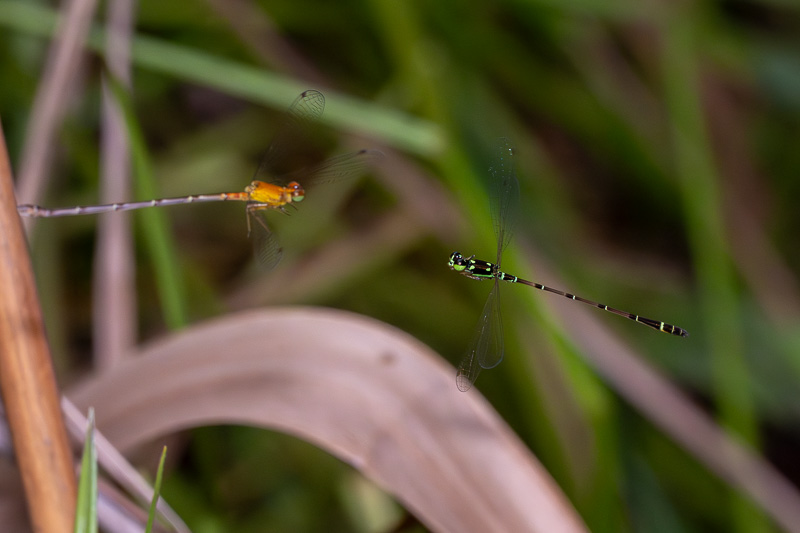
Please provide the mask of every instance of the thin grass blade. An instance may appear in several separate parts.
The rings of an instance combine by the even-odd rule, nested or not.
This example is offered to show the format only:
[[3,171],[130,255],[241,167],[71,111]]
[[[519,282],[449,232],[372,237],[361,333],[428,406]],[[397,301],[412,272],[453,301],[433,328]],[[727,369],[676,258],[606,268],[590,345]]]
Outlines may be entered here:
[[[172,236],[165,214],[158,209],[140,210],[137,219],[141,222],[145,242],[149,252],[156,277],[157,285],[166,323],[172,329],[177,329],[188,324],[188,315],[183,278],[180,272],[176,251],[178,248]],[[117,80],[109,75],[109,85],[116,100],[123,112],[124,121],[129,140],[134,169],[134,183],[137,195],[141,198],[158,198],[154,174],[145,141],[127,91]]]
[[97,455],[94,443],[94,410],[89,407],[88,422],[82,459],[74,528],[75,533],[97,533],[97,497],[98,493],[97,482]]
[[151,533],[153,526],[157,510],[157,504],[159,499],[167,450],[167,446],[164,446],[157,471],[155,482],[153,488],[153,499],[152,499],[148,514],[148,519],[145,531],[145,533]]

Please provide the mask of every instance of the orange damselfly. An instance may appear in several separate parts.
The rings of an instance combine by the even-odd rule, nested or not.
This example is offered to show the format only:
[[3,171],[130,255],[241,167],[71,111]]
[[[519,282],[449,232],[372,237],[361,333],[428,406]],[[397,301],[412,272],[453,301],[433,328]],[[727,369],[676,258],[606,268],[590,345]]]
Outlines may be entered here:
[[48,208],[27,204],[18,206],[18,214],[27,217],[55,217],[97,214],[146,208],[205,202],[234,201],[246,202],[248,235],[252,236],[256,259],[262,268],[273,269],[282,257],[282,249],[264,216],[268,210],[278,210],[286,214],[285,207],[304,200],[305,188],[322,183],[331,183],[360,175],[366,168],[368,162],[382,154],[373,150],[362,150],[330,158],[315,166],[294,172],[284,172],[276,171],[292,144],[298,142],[305,129],[322,115],[326,100],[320,91],[306,90],[288,108],[287,117],[264,156],[251,182],[243,191],[181,196],[143,201],[57,208]]

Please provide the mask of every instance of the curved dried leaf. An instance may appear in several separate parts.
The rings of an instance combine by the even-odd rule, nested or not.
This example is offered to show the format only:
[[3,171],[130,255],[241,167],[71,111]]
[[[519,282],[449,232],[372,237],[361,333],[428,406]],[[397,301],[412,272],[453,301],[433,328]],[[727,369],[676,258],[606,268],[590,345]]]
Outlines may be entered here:
[[584,531],[583,525],[551,477],[479,394],[461,394],[453,384],[454,370],[424,345],[402,332],[372,319],[339,311],[308,308],[284,308],[237,314],[181,332],[143,350],[141,354],[73,390],[69,395],[79,407],[96,406],[98,428],[123,451],[182,428],[211,424],[245,424],[281,430],[307,440],[348,462],[397,498],[435,531]]

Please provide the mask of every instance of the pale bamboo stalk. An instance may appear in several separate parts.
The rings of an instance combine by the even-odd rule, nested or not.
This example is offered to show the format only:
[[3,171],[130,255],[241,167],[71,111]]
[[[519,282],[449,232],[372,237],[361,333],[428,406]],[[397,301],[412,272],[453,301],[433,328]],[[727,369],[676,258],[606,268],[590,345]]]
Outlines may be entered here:
[[48,53],[48,57],[36,95],[29,127],[27,131],[21,160],[18,184],[18,196],[26,202],[39,203],[41,192],[45,189],[44,184],[51,161],[57,130],[66,109],[66,99],[79,63],[96,5],[96,0],[67,0],[64,7],[64,15]]
[[[93,317],[94,361],[100,371],[109,368],[121,360],[135,344],[137,328],[137,312],[133,247],[130,217],[128,213],[99,217],[93,281]],[[104,79],[102,94],[102,120],[100,201],[111,202],[118,198],[130,198],[130,157],[122,113]],[[107,46],[106,61],[110,72],[123,86],[130,87],[130,49],[135,0],[116,0],[109,3],[107,15]]]

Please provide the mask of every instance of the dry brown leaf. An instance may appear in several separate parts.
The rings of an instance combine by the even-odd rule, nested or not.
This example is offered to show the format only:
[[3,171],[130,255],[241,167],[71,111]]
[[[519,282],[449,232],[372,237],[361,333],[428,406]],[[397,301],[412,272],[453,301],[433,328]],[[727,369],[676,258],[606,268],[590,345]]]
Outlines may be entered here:
[[292,307],[236,314],[183,331],[144,349],[139,354],[67,394],[82,409],[95,406],[98,427],[123,453],[163,435],[190,427],[213,424],[244,424],[280,430],[312,442],[350,464],[393,495],[429,527],[437,531],[586,531],[578,516],[541,465],[481,396],[474,392],[463,394],[455,388],[455,371],[427,347],[405,333],[373,319],[336,310]]

